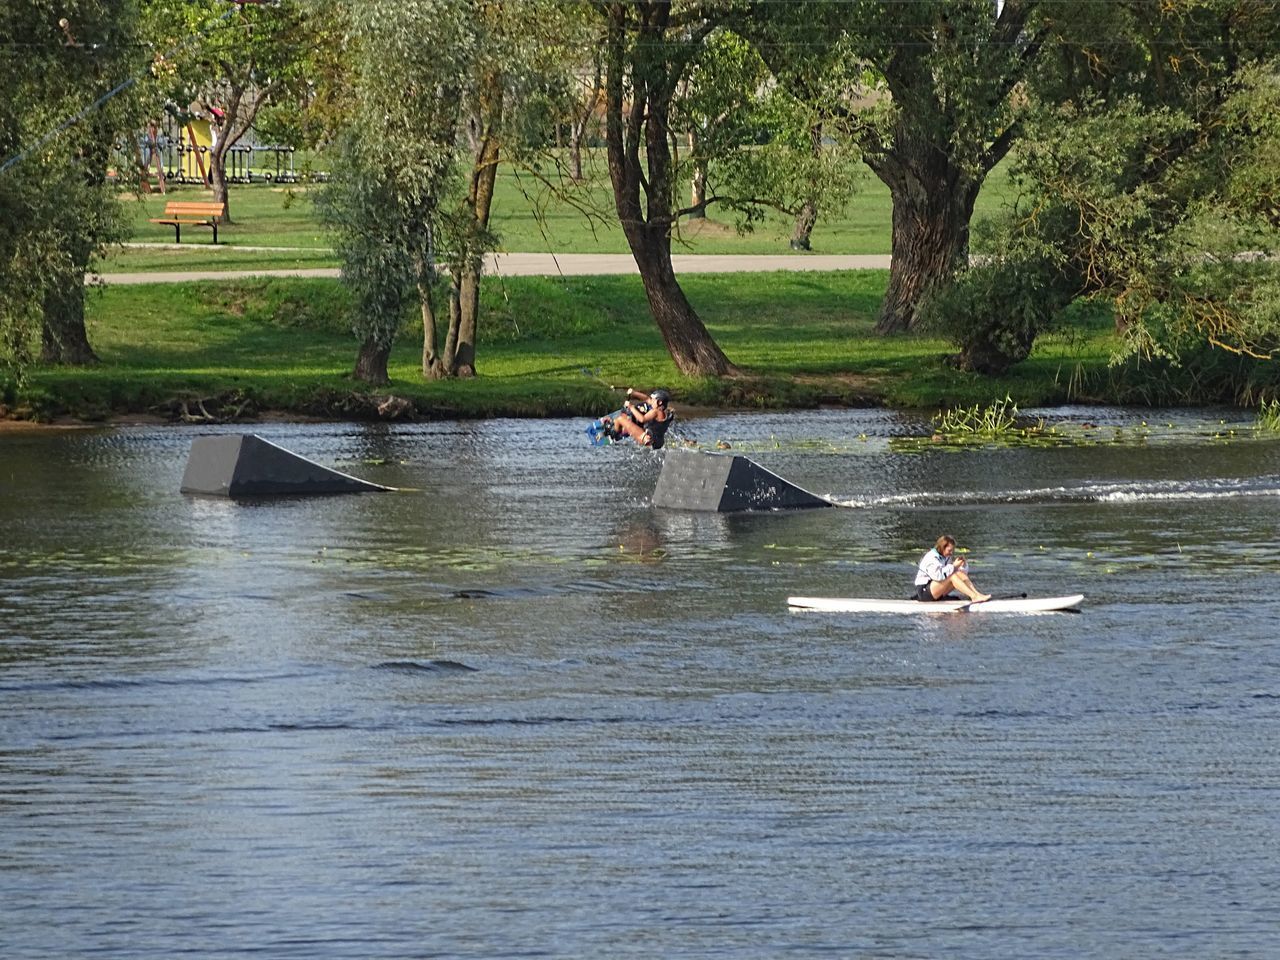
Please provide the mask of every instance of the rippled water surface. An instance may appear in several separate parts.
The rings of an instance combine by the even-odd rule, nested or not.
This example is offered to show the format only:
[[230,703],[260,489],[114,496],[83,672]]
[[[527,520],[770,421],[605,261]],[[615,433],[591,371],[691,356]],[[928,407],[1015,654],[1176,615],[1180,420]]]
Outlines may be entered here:
[[[730,516],[659,510],[648,504],[662,456],[623,447],[589,448],[576,421],[522,422],[518,443],[489,423],[409,426],[262,425],[244,429],[325,464],[404,490],[392,494],[233,502],[178,493],[193,429],[139,428],[0,434],[0,950],[5,958],[420,957],[1274,957],[1280,950],[1280,590],[1280,445],[1231,412],[1039,411],[1072,442],[1044,448],[945,449],[896,441],[928,426],[882,410],[715,417],[688,422],[705,445],[720,439],[793,482],[846,504],[844,509]],[[969,547],[975,580],[997,594],[1086,594],[1082,612],[1031,617],[967,614],[925,617],[788,613],[787,595],[905,597],[917,557],[944,530]]]

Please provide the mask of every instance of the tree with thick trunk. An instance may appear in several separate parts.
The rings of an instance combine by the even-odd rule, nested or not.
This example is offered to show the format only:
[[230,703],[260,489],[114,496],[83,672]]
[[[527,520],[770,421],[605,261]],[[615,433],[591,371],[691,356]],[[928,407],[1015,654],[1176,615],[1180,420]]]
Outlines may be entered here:
[[738,372],[716,343],[687,298],[675,274],[671,254],[672,231],[680,216],[691,211],[679,209],[675,202],[676,177],[670,120],[678,84],[697,56],[701,45],[724,17],[692,6],[680,20],[673,18],[671,0],[603,3],[608,32],[605,47],[605,96],[607,157],[615,205],[624,233],[639,270],[650,309],[678,371],[689,376],[732,376]]
[[90,343],[85,323],[85,279],[90,270],[94,256],[104,251],[107,244],[124,239],[126,229],[107,177],[112,129],[100,116],[88,125],[87,135],[71,161],[54,180],[61,180],[61,188],[55,188],[65,206],[51,213],[51,221],[61,238],[60,248],[47,277],[43,306],[41,345],[41,360],[46,363],[85,365],[97,363],[99,359]]
[[867,161],[889,187],[892,199],[892,255],[889,281],[876,328],[879,333],[891,333],[914,328],[922,307],[934,291],[967,265],[969,254],[969,228],[975,202],[982,180],[948,159],[939,144],[916,145]]
[[98,363],[99,359],[89,341],[85,324],[85,290],[82,273],[79,283],[72,276],[66,283],[52,283],[47,287],[44,300],[41,345],[41,362],[52,364],[87,365]]
[[[97,362],[86,329],[84,311],[85,281],[95,258],[128,235],[115,184],[107,178],[114,144],[128,140],[140,119],[135,90],[118,81],[139,67],[136,8],[120,0],[80,0],[63,4],[54,18],[43,5],[22,0],[0,15],[0,48],[23,53],[0,60],[0,195],[0,355],[0,363],[21,370],[30,360],[38,322],[41,360],[48,363],[85,364]],[[120,173],[125,178],[132,172],[126,162]]]
[[843,0],[817,1],[771,8],[767,24],[755,32],[761,53],[776,75],[796,80],[794,89],[825,89],[822,76],[831,72],[861,78],[845,96],[845,127],[856,139],[867,166],[888,186],[892,199],[892,269],[877,328],[882,334],[914,329],[928,297],[968,262],[969,226],[976,197],[987,174],[1007,153],[1017,137],[1020,104],[1018,92],[1044,49],[1042,31],[1030,21],[1041,0],[1007,0],[1000,6],[988,0]]

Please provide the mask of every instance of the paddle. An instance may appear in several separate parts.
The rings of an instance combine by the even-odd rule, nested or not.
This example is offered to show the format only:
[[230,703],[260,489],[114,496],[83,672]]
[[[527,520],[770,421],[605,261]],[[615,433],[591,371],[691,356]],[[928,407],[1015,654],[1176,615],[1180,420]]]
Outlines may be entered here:
[[[1026,592],[1018,594],[1013,594],[989,597],[988,600],[1003,600],[1024,599],[1028,598]],[[955,608],[953,612],[959,612],[966,611],[974,604],[987,602],[989,601],[979,601],[971,600]]]

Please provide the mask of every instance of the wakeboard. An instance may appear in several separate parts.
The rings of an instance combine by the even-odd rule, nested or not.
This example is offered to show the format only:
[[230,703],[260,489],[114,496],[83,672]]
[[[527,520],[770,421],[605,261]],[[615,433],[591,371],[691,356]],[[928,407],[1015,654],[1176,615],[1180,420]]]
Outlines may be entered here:
[[587,426],[585,432],[592,446],[605,446],[619,441],[623,437],[609,428],[615,418],[625,415],[621,409],[593,421]]

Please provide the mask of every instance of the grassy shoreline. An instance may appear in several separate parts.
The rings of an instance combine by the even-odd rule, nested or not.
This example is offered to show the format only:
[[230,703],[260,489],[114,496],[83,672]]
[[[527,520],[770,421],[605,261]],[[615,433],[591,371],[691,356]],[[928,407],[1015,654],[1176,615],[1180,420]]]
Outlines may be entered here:
[[484,287],[477,379],[427,382],[420,374],[421,329],[409,318],[391,356],[391,384],[371,390],[348,377],[357,346],[345,323],[346,293],[336,280],[279,278],[110,287],[92,292],[88,308],[89,335],[103,362],[89,368],[37,367],[22,386],[0,384],[1,415],[19,419],[100,422],[129,416],[173,421],[253,419],[267,414],[343,420],[387,417],[382,401],[399,397],[397,417],[420,419],[592,416],[613,408],[618,394],[609,385],[667,386],[685,406],[733,409],[801,408],[825,405],[931,408],[990,403],[1008,396],[1021,406],[1079,402],[1132,402],[1108,362],[1115,340],[1109,325],[1095,321],[1040,338],[1032,357],[999,379],[963,374],[946,365],[947,341],[926,335],[877,336],[872,325],[888,278],[886,271],[692,275],[683,281],[692,303],[743,377],[693,380],[677,374],[648,311],[638,276],[496,278]]
[[[1200,364],[1113,367],[1116,334],[1104,317],[1076,313],[1064,330],[1040,336],[1032,356],[999,379],[959,373],[944,362],[953,347],[943,338],[927,335],[877,336],[872,328],[887,282],[887,271],[685,274],[681,279],[690,301],[743,377],[698,381],[678,376],[648,310],[638,276],[488,277],[483,287],[477,379],[429,383],[420,376],[421,320],[410,314],[390,360],[391,384],[371,390],[349,378],[357,346],[346,321],[347,293],[336,280],[285,278],[121,285],[91,290],[86,314],[89,336],[103,363],[86,369],[34,366],[21,386],[0,374],[0,418],[47,421],[250,419],[266,415],[346,420],[385,417],[382,401],[393,396],[401,416],[426,419],[597,415],[617,405],[613,385],[668,386],[685,407],[745,409],[875,405],[931,409],[992,403],[1009,396],[1022,407],[1077,402],[1160,405],[1265,399],[1280,394],[1280,375],[1236,367],[1217,379]],[[179,246],[169,245],[170,229],[147,221],[172,197],[204,193],[197,185],[129,200],[138,244],[114,252],[97,266],[104,272],[218,271],[337,265],[304,186],[252,185],[232,188],[234,223],[223,228],[216,248],[199,231]],[[543,193],[526,177],[505,169],[500,176],[493,220],[505,251],[626,253],[625,239],[608,216],[590,222],[573,206]],[[868,175],[846,209],[829,211],[814,236],[814,253],[888,254],[891,203],[885,186]],[[711,220],[682,224],[679,252],[786,254],[790,222],[773,215],[750,234]],[[1003,171],[997,168],[979,198],[979,215],[996,211],[1011,192]],[[606,182],[599,170],[582,188],[606,208]],[[1207,362],[1222,368],[1238,361],[1218,356]]]

